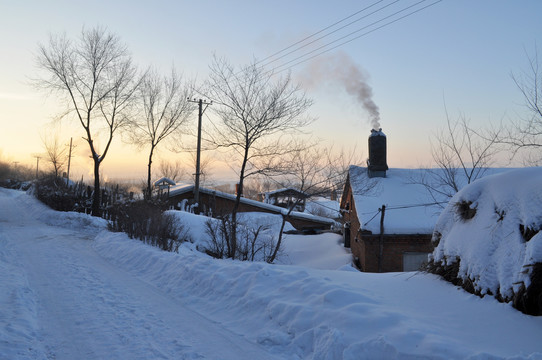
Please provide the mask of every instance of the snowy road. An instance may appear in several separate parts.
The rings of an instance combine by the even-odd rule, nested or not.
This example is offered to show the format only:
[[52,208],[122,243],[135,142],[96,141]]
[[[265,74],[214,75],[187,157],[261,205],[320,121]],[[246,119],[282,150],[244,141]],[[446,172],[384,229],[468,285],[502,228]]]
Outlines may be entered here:
[[0,275],[7,288],[0,294],[0,325],[5,327],[3,333],[8,338],[0,339],[0,358],[39,359],[195,359],[200,358],[215,359],[261,359],[274,358],[264,348],[223,328],[218,324],[187,308],[177,299],[170,297],[152,285],[112,265],[95,252],[91,245],[92,234],[87,230],[52,227],[39,221],[37,214],[29,213],[17,194],[0,189],[0,266]]

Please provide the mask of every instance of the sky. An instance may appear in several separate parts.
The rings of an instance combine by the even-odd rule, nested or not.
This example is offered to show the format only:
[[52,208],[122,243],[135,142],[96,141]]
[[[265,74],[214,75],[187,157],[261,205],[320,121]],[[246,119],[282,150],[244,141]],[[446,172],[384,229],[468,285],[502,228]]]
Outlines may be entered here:
[[[267,57],[373,4],[371,9],[386,8],[269,65],[270,69],[358,29],[360,37],[342,45],[343,41],[333,42],[336,49],[290,68],[295,61],[284,67],[315,102],[308,113],[317,119],[306,131],[324,145],[356,150],[363,158],[367,156],[366,146],[373,115],[364,108],[357,97],[348,92],[343,80],[352,78],[344,71],[351,67],[373,91],[370,99],[379,112],[379,124],[388,138],[388,166],[408,168],[431,165],[430,138],[446,123],[446,109],[452,120],[464,115],[476,128],[524,117],[525,110],[521,96],[511,77],[527,69],[527,58],[540,45],[542,2],[534,0],[505,1],[487,0],[445,0],[441,1],[385,0],[342,1],[340,5],[327,1],[288,1],[258,2],[241,0],[225,1],[95,1],[91,3],[79,1],[15,2],[1,0],[0,5],[0,79],[0,158],[25,164],[35,164],[35,156],[44,152],[42,137],[53,128],[50,121],[61,112],[57,98],[49,96],[31,86],[31,81],[41,74],[34,61],[38,44],[47,42],[49,35],[65,33],[75,39],[84,27],[104,26],[126,43],[136,63],[142,68],[152,65],[165,73],[173,65],[187,77],[203,82],[214,54],[225,58],[235,65],[244,65]],[[146,172],[146,153],[123,143],[118,135],[102,166],[102,172],[106,178],[141,179]],[[91,179],[90,163],[80,127],[65,120],[59,132],[61,141],[68,143],[71,136],[77,145],[71,174]],[[165,148],[159,152],[156,163],[161,159],[186,161],[186,155],[169,153]],[[211,170],[213,177],[228,177],[218,156]],[[339,24],[344,25],[367,14],[367,10]],[[410,6],[408,10],[386,19],[394,13]],[[364,30],[359,30],[378,20],[382,21]],[[420,11],[401,19],[397,18],[416,10]],[[394,20],[390,25],[375,28]]]

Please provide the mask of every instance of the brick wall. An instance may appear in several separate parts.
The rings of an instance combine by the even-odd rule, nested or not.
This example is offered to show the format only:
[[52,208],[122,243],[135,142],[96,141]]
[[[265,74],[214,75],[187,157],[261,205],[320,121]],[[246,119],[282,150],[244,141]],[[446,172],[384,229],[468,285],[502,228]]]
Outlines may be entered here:
[[[392,272],[403,271],[403,257],[404,253],[429,253],[433,251],[433,247],[430,234],[386,234],[383,236],[382,265],[382,272]],[[352,252],[354,256],[359,258],[359,264],[362,271],[371,272],[379,272],[380,235],[376,234],[362,234],[357,240],[352,243]]]
[[[341,201],[341,209],[343,213],[343,220],[350,225],[350,244],[355,263],[359,266],[362,271],[371,272],[379,272],[379,266],[380,240],[380,235],[368,233],[363,231],[357,215],[357,211],[348,176],[345,186],[344,192]],[[403,255],[406,253],[429,253],[433,251],[433,246],[431,243],[431,234],[385,234],[383,238],[382,261],[381,266],[382,272],[390,272],[403,271]]]

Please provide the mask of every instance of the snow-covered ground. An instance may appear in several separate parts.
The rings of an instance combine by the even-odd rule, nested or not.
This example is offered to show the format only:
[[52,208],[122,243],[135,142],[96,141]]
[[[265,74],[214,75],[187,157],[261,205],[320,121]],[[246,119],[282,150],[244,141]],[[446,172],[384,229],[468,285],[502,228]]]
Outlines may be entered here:
[[0,189],[0,359],[366,359],[542,359],[542,318],[527,316],[489,297],[481,299],[431,275],[419,273],[366,274],[355,271],[349,264],[349,256],[341,246],[337,235],[287,236],[282,264],[275,265],[211,259],[188,244],[177,254],[164,252],[127,238],[124,234],[107,232],[103,221],[80,214],[53,212],[22,192]]

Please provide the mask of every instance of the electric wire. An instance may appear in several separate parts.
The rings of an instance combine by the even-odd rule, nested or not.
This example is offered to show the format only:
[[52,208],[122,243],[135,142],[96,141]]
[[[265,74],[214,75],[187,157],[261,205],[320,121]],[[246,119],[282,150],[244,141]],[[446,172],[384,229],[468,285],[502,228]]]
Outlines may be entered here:
[[[421,3],[428,0],[422,0],[416,3],[372,23],[362,28],[352,32],[333,41],[319,47],[295,58],[280,65],[266,72],[275,75],[290,69],[298,65],[315,58],[326,53],[376,31],[392,24],[415,14],[434,5],[443,1],[444,0],[438,0],[428,5],[422,7],[402,16],[361,34],[338,44],[330,48],[326,49],[325,48],[371,26],[381,22]],[[322,51],[303,60],[303,58],[320,50]],[[281,70],[278,70],[298,60],[299,61]]]
[[[331,35],[347,27],[368,17],[402,0],[396,0],[376,10],[334,30],[307,43],[304,44],[284,54],[277,58],[267,62],[260,66],[265,67],[272,63],[277,61],[310,45]],[[268,59],[291,48],[296,45],[301,43],[322,32],[339,23],[338,22],[304,39],[299,41],[292,45],[270,56],[265,59],[258,62],[256,64],[263,62]],[[348,17],[349,18],[375,5],[383,0],[373,4],[366,8],[355,13],[355,14]]]
[[[391,207],[386,206],[386,211],[391,210],[406,209],[420,207],[428,207],[436,205],[446,204],[448,202],[445,201],[441,202],[435,202],[427,203],[415,204],[403,205],[389,206]],[[379,208],[375,213],[374,211],[368,212],[360,213],[360,215],[367,215],[374,214],[374,216],[366,222],[363,226],[365,226],[369,224],[378,214],[382,212],[382,208]]]
[[340,20],[304,38],[285,48],[268,56],[260,61],[256,62],[256,64],[266,61],[271,58],[307,40],[329,29],[342,22],[347,20],[360,13],[385,0],[380,0]]

